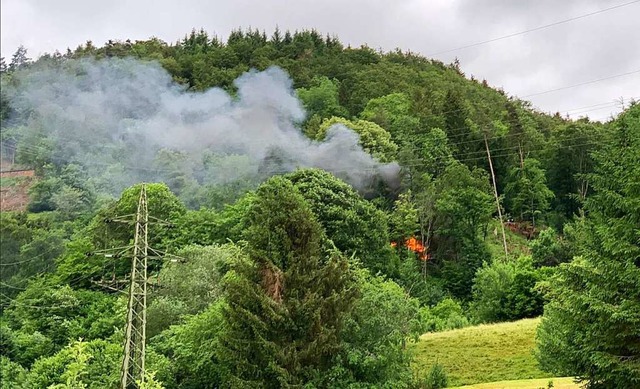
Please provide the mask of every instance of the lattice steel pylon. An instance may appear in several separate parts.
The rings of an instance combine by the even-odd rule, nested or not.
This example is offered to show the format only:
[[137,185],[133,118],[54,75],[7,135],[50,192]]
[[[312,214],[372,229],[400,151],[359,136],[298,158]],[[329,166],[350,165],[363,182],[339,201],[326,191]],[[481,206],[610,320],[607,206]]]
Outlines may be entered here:
[[146,332],[146,309],[147,287],[148,235],[149,216],[148,211],[146,189],[142,183],[135,223],[135,233],[129,291],[128,311],[125,334],[124,355],[121,371],[121,389],[137,389],[139,384],[145,381],[145,354]]

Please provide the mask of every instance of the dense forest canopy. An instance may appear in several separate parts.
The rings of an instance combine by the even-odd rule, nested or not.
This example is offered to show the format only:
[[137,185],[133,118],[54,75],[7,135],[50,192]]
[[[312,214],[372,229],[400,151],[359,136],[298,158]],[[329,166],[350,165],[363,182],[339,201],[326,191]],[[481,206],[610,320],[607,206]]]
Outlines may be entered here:
[[[143,181],[152,218],[169,221],[149,228],[149,246],[182,259],[150,258],[147,321],[147,387],[186,388],[243,387],[440,387],[446,380],[440,366],[416,374],[407,344],[422,333],[545,315],[538,333],[540,366],[555,374],[577,376],[596,389],[640,386],[640,225],[638,203],[640,196],[640,106],[632,101],[620,116],[604,123],[545,114],[526,101],[463,74],[458,63],[446,64],[408,52],[346,47],[336,38],[309,31],[265,33],[252,29],[233,31],[226,41],[196,29],[173,45],[154,38],[144,41],[110,41],[98,48],[90,41],[76,49],[30,59],[22,47],[1,70],[2,164],[36,171],[26,211],[1,212],[1,365],[3,381],[16,388],[109,388],[118,386],[127,302],[114,281],[127,279],[132,265],[127,248],[134,238],[133,225],[111,222],[136,212]],[[2,188],[22,185],[20,179],[3,179]]]

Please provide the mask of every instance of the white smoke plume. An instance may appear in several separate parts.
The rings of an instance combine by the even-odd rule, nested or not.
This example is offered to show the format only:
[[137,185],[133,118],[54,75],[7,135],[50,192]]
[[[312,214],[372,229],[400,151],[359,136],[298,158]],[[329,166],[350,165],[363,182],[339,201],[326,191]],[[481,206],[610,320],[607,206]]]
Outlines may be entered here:
[[227,183],[245,177],[265,176],[294,170],[300,167],[318,167],[334,173],[359,189],[365,188],[376,177],[394,177],[398,170],[397,164],[382,164],[360,148],[358,134],[341,125],[332,127],[323,142],[310,141],[297,126],[305,119],[305,112],[292,87],[292,81],[283,70],[273,67],[261,72],[249,71],[234,81],[238,93],[234,96],[217,87],[203,92],[193,92],[174,82],[169,74],[157,63],[126,59],[90,60],[67,60],[63,65],[43,66],[15,74],[14,86],[8,93],[12,107],[23,119],[22,152],[38,153],[44,145],[30,143],[29,139],[45,138],[57,162],[78,162],[85,166],[91,175],[101,177],[97,182],[116,193],[125,187],[139,181],[163,180],[176,169],[158,160],[159,151],[163,149],[178,153],[177,165],[192,178],[202,184]]

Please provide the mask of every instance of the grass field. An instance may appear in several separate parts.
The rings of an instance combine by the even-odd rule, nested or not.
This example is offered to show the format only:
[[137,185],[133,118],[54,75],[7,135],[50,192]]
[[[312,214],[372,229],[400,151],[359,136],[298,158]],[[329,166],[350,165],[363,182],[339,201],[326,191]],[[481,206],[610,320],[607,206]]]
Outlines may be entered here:
[[[500,227],[500,223],[496,220],[492,220],[489,224],[487,231],[486,242],[490,251],[492,258],[504,258],[504,252],[502,236]],[[505,229],[505,234],[510,257],[516,259],[521,255],[525,254],[530,254],[530,250],[528,246],[528,242],[526,238],[519,234],[513,232],[506,228]]]
[[569,377],[564,377],[562,378],[550,378],[526,380],[521,380],[503,381],[487,383],[451,388],[449,389],[532,389],[547,388],[550,381],[553,383],[553,389],[579,389],[580,387],[578,384],[574,383],[573,378]]
[[[540,319],[527,319],[514,322],[482,325],[444,332],[423,334],[417,343],[413,345],[414,357],[413,369],[418,375],[424,375],[436,363],[441,364],[449,376],[449,386],[458,386],[509,380],[525,380],[551,377],[551,374],[541,371],[533,354],[535,342],[535,331]],[[502,386],[489,386],[485,388],[499,388]]]

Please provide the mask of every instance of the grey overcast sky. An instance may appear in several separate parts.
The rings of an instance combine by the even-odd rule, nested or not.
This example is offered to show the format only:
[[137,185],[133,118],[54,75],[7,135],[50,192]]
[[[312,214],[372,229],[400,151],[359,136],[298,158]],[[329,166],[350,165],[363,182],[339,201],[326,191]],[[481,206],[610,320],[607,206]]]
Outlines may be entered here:
[[[337,36],[346,44],[357,46],[364,44],[377,49],[390,50],[399,48],[439,59],[447,63],[458,57],[465,73],[487,81],[513,95],[524,96],[536,106],[544,111],[568,113],[575,117],[587,115],[594,119],[604,119],[619,110],[618,99],[640,98],[640,1],[601,13],[509,38],[469,48],[433,55],[437,53],[632,2],[628,0],[323,0],[237,0],[232,1],[176,0],[102,1],[79,0],[1,0],[1,55],[8,59],[20,44],[24,45],[33,59],[42,53],[72,49],[89,39],[99,46],[109,39],[140,40],[154,36],[173,43],[194,28],[202,28],[225,39],[233,28],[250,27],[265,30],[269,36],[277,24],[281,30],[311,29]],[[572,88],[542,94],[538,93],[630,72],[634,73]]]

